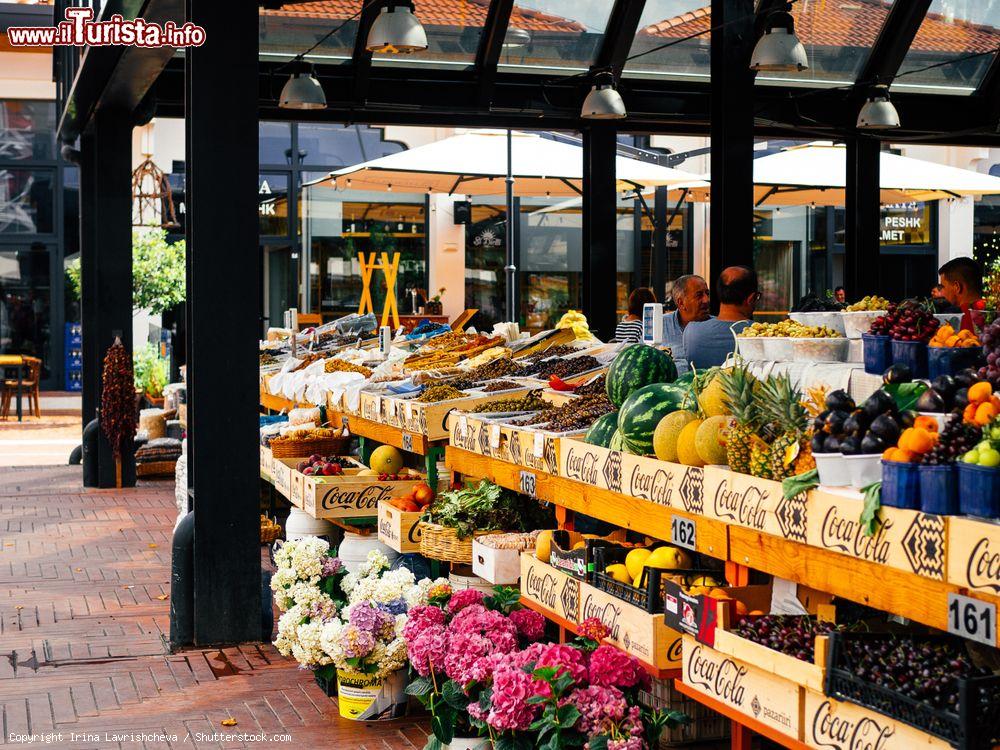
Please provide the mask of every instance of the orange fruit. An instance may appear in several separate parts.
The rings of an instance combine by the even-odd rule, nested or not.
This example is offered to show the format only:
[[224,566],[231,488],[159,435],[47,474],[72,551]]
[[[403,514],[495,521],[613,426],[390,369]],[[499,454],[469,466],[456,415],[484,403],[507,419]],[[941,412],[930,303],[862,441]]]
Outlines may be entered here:
[[721,601],[727,601],[733,599],[723,589],[719,588],[715,588],[708,592],[708,596],[717,599]]
[[748,609],[744,603],[738,600],[735,600],[735,611],[738,616],[743,616],[748,614]]
[[981,381],[973,384],[968,390],[968,399],[970,403],[981,403],[987,401],[993,393],[991,384],[987,381]]
[[975,409],[974,424],[981,426],[988,424],[997,416],[998,412],[997,408],[992,402],[980,403]]

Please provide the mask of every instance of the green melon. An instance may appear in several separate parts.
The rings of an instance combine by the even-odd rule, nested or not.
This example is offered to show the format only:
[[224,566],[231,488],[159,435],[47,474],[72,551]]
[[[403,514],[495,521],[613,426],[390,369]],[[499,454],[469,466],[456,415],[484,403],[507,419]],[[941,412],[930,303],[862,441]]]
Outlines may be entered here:
[[615,406],[621,407],[629,396],[639,388],[652,384],[672,382],[677,376],[677,369],[671,356],[664,351],[642,344],[632,344],[622,349],[617,355],[611,365],[606,376],[606,390],[609,398]]
[[626,450],[622,433],[616,429],[609,442],[608,448],[615,451],[622,451]]
[[603,447],[609,447],[612,438],[617,428],[617,424],[618,412],[613,412],[599,417],[588,430],[584,439],[586,443]]
[[618,414],[618,430],[622,434],[625,446],[628,451],[639,455],[645,455],[654,453],[653,437],[657,426],[664,416],[684,407],[687,390],[664,382],[641,387],[632,393],[623,404]]

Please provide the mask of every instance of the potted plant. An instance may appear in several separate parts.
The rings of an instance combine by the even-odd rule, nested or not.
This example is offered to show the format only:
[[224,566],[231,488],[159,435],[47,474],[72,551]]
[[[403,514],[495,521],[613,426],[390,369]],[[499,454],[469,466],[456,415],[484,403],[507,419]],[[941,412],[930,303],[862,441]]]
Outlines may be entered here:
[[160,357],[157,347],[149,342],[143,349],[133,353],[133,367],[136,390],[145,396],[148,401],[155,407],[162,408],[164,400],[163,395],[163,388],[169,383],[169,363],[167,359]]
[[427,300],[425,307],[427,315],[442,315],[442,296],[445,292],[447,290],[443,287],[438,290],[436,295]]

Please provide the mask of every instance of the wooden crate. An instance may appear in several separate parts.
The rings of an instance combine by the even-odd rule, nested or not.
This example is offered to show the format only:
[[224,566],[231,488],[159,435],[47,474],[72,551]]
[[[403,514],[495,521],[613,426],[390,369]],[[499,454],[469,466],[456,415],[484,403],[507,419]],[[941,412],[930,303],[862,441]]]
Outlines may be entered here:
[[419,521],[422,514],[418,512],[406,512],[394,507],[386,501],[379,501],[378,506],[378,521],[377,525],[379,541],[400,553],[412,553],[419,552],[421,531]]
[[581,437],[586,431],[577,431],[565,433],[555,433],[528,427],[521,427],[508,424],[502,419],[492,419],[486,416],[461,413],[453,413],[447,418],[451,445],[488,457],[501,460],[536,471],[558,476],[560,464],[559,456],[561,440],[565,437]]
[[300,504],[295,503],[292,497],[292,476],[295,471],[295,467],[301,459],[273,459],[272,464],[271,479],[276,490],[297,507],[301,508]]
[[651,614],[587,583],[580,583],[580,621],[595,617],[600,619],[611,631],[606,640],[645,663],[661,670],[679,668],[681,664],[681,633],[665,626],[663,614]]
[[559,618],[577,626],[580,621],[580,581],[540,561],[530,552],[522,552],[520,558],[520,590],[522,598],[530,601]]
[[946,570],[946,582],[995,596],[1000,594],[1000,525],[984,521],[952,516],[947,519]]
[[[686,634],[683,638],[683,653],[682,682],[696,692],[705,695],[793,740],[800,740],[802,731],[802,697],[803,689],[800,685],[759,668],[754,664],[734,658],[700,643]],[[835,748],[850,750],[856,746],[845,744],[828,745],[824,750]],[[868,747],[877,747],[873,739]]]
[[480,404],[517,396],[518,391],[502,393],[472,393],[467,397],[438,402],[426,403],[411,399],[388,397],[382,397],[383,419],[385,423],[413,433],[423,435],[429,440],[441,440],[449,438],[448,417],[451,412],[467,410]]
[[272,466],[273,460],[271,451],[268,447],[261,445],[260,448],[260,470],[261,474],[270,478],[273,470]]
[[807,540],[808,544],[855,558],[884,565],[938,581],[944,580],[946,564],[946,521],[944,517],[911,510],[883,506],[879,512],[881,521],[874,535],[865,537],[859,520],[864,502],[861,492],[839,488],[812,490],[808,495],[806,512],[808,516]]
[[292,503],[317,519],[340,518],[377,517],[379,502],[410,493],[419,484],[425,483],[424,479],[397,481],[379,481],[377,476],[360,475],[361,468],[347,468],[343,476],[326,476],[322,477],[306,476],[295,471],[292,482]]
[[806,662],[741,637],[733,631],[720,629],[715,630],[714,649],[720,653],[750,664],[764,671],[820,692],[824,687],[828,641],[827,636],[820,636],[816,638],[814,663]]
[[730,524],[738,525],[797,542],[805,542],[807,538],[807,492],[788,499],[783,496],[781,482],[762,479],[722,468],[706,467],[704,471],[704,514]]
[[822,692],[805,689],[803,699],[802,741],[806,746],[822,750],[851,750],[855,748],[877,750],[944,750],[952,746],[942,740],[887,716],[849,702],[841,702],[825,696]]
[[382,402],[382,393],[371,391],[361,391],[359,402],[359,416],[370,421],[384,424]]

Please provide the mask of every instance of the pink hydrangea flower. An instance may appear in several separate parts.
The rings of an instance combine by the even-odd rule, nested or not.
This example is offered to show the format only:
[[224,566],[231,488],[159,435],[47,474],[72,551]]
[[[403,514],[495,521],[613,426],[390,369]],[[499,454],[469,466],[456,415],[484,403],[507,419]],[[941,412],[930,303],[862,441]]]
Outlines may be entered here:
[[480,658],[497,652],[494,645],[490,640],[476,633],[450,632],[446,652],[444,658],[444,670],[448,677],[463,685],[467,683],[473,679],[473,667]]
[[610,645],[603,645],[596,648],[590,656],[589,677],[591,684],[627,688],[635,686],[648,684],[649,676],[635,658]]
[[404,638],[408,641],[412,640],[423,630],[428,627],[435,626],[444,626],[445,622],[445,613],[438,607],[427,605],[419,605],[408,611],[408,618],[403,631]]
[[558,667],[557,676],[564,673],[569,673],[578,684],[583,683],[587,677],[587,668],[585,654],[580,650],[570,645],[554,644],[546,644],[544,648],[540,650],[535,665],[535,669],[546,667]]
[[373,649],[375,644],[375,639],[372,633],[367,630],[362,630],[353,625],[349,625],[341,631],[342,646],[345,654],[348,658],[363,657],[369,655]]
[[485,597],[483,593],[475,589],[465,589],[454,592],[449,601],[447,606],[449,613],[454,614],[471,605],[477,605],[482,603]]
[[443,625],[429,624],[421,630],[411,639],[407,640],[407,654],[409,660],[418,674],[424,677],[429,676],[432,671],[440,671],[444,669],[445,657],[448,641],[447,635]]
[[448,626],[449,634],[477,634],[491,641],[495,645],[489,652],[509,652],[517,649],[517,630],[515,624],[508,618],[498,612],[487,610],[480,604],[472,604],[465,607],[455,614]]
[[527,699],[535,693],[532,677],[519,669],[501,668],[494,673],[494,678],[491,709],[486,720],[496,730],[526,730],[535,719],[538,707],[527,703]]
[[605,732],[625,718],[628,712],[628,707],[625,697],[618,688],[596,685],[592,685],[585,688],[579,688],[570,693],[567,702],[577,707],[581,714],[581,718],[577,727],[588,737]]
[[521,610],[515,610],[510,613],[509,618],[514,624],[520,637],[528,641],[539,641],[544,635],[545,623],[545,619],[541,614],[529,609],[523,609]]
[[599,643],[610,634],[610,630],[599,618],[593,617],[584,620],[580,625],[578,629],[578,636],[589,639]]

